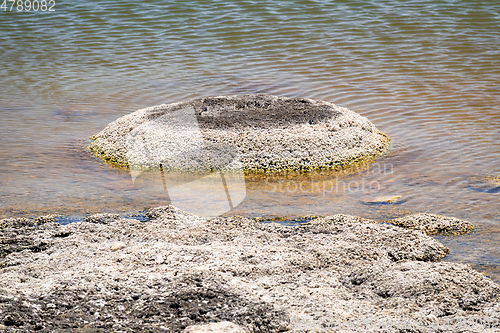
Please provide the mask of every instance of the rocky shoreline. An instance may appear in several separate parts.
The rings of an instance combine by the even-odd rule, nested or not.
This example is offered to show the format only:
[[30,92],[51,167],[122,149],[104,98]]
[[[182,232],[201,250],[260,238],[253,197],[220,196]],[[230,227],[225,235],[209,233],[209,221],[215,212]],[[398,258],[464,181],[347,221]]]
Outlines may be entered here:
[[346,215],[337,215],[315,219],[297,226],[266,223],[238,216],[203,219],[169,206],[149,210],[146,223],[109,214],[98,214],[76,223],[61,225],[49,218],[0,220],[0,331],[13,332],[183,332],[335,332],[342,331],[383,332],[495,332],[499,330],[500,310],[500,286],[466,265],[439,261],[449,252],[442,244],[424,233],[454,233],[471,230],[468,222],[443,217],[415,215],[394,222],[410,229]]

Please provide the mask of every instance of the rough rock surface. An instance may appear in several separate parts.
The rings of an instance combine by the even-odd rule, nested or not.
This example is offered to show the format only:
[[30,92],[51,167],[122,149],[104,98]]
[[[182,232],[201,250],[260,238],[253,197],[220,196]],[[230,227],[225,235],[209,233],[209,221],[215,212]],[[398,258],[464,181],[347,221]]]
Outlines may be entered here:
[[6,219],[1,219],[0,222],[0,229],[15,228],[19,228],[25,226],[30,226],[35,225],[35,223],[26,218],[8,218]]
[[[115,331],[181,332],[190,326],[224,322],[230,322],[250,332],[276,332],[288,330],[295,332],[346,331],[379,332],[495,332],[500,318],[500,286],[466,265],[438,261],[449,252],[441,243],[421,232],[345,215],[318,218],[298,226],[287,226],[274,223],[259,223],[248,218],[235,217],[177,221],[174,208],[168,207],[150,211],[151,221],[143,222],[131,219],[116,219],[106,223],[78,222],[66,225],[49,222],[37,227],[5,228],[0,241],[0,330],[24,332],[96,332]],[[112,251],[110,247],[118,241],[125,246]]]
[[388,222],[401,227],[419,230],[429,235],[459,235],[468,233],[474,229],[474,225],[467,221],[461,220],[456,218],[424,213],[420,213],[418,214],[410,215],[389,221]]
[[[111,123],[102,131],[91,138],[90,150],[103,159],[114,165],[128,166],[127,140],[129,134],[147,122],[153,122],[178,110],[192,108],[204,139],[209,144],[231,146],[237,150],[244,169],[257,171],[278,170],[306,170],[322,168],[337,168],[379,155],[387,146],[388,137],[375,128],[369,120],[350,110],[327,102],[301,98],[288,98],[262,94],[223,96],[195,99],[179,103],[165,104],[139,110],[131,114],[126,115]],[[147,148],[153,160],[162,159],[155,155],[154,149]],[[161,130],[157,130],[155,136],[161,137]],[[189,155],[187,151],[183,154]]]

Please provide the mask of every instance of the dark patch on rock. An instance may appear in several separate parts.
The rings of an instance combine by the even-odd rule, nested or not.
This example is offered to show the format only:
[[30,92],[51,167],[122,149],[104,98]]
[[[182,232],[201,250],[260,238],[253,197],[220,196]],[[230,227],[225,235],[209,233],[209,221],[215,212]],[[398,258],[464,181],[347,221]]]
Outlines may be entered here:
[[36,234],[33,232],[32,227],[26,227],[22,229],[4,229],[0,237],[0,258],[4,257],[11,253],[18,252],[26,250],[33,252],[38,252],[45,251],[51,244],[45,239],[37,239]]
[[23,296],[12,298],[0,298],[0,324],[9,327],[14,327],[28,332],[33,331],[51,332],[55,331],[88,332],[114,331],[181,332],[188,326],[216,321],[229,321],[240,324],[253,332],[278,332],[288,326],[288,319],[284,312],[275,310],[272,305],[262,302],[251,301],[240,295],[236,295],[222,288],[224,281],[217,281],[217,287],[210,286],[215,282],[200,276],[189,276],[171,281],[167,279],[160,280],[145,293],[140,287],[135,289],[125,288],[119,284],[106,284],[103,291],[97,286],[92,289],[73,289],[74,286],[66,286],[40,298],[31,299]]
[[203,119],[202,124],[203,128],[217,129],[239,127],[244,128],[250,126],[264,129],[281,128],[283,129],[305,123],[313,125],[321,123],[329,119],[340,117],[343,113],[340,111],[332,111],[330,105],[326,104],[319,105],[314,101],[302,98],[276,99],[270,98],[265,95],[241,95],[236,98],[218,97],[211,97],[193,101],[193,106],[197,111],[197,116]]

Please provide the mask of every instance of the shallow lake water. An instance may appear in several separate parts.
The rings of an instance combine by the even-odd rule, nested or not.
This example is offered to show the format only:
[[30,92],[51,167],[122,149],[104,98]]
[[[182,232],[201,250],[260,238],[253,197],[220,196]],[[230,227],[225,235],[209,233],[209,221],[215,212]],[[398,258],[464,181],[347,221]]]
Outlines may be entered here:
[[[343,213],[385,220],[417,212],[443,214],[469,220],[479,226],[471,235],[438,238],[452,250],[447,260],[469,263],[500,283],[500,165],[500,3],[496,1],[401,1],[389,0],[351,1],[267,1],[198,1],[138,2],[120,1],[105,4],[86,1],[57,1],[53,12],[0,11],[0,81],[2,89],[0,96],[0,217],[29,216],[52,213],[76,217],[97,212],[131,213],[168,202],[163,193],[134,186],[127,170],[116,169],[102,163],[85,150],[89,137],[99,132],[110,122],[139,108],[198,97],[247,93],[262,93],[325,100],[353,110],[367,117],[392,140],[388,152],[372,164],[349,172],[259,177],[246,175],[247,198],[230,213],[252,216],[298,216]],[[380,196],[402,196],[395,204],[367,204]]]

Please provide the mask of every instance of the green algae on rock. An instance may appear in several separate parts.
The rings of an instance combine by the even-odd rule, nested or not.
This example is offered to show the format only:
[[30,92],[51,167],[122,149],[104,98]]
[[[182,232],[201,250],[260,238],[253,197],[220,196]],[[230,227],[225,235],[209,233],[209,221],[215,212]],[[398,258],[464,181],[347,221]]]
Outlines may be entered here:
[[[373,160],[384,151],[390,139],[375,127],[369,120],[346,108],[340,107],[328,102],[301,98],[291,98],[260,94],[245,94],[240,95],[200,98],[178,103],[166,104],[145,108],[124,116],[109,124],[104,130],[90,138],[89,149],[106,162],[115,166],[128,167],[129,161],[127,141],[131,134],[137,132],[143,135],[142,127],[149,122],[155,122],[176,112],[185,109],[193,110],[197,127],[191,129],[194,137],[200,133],[207,146],[222,145],[234,147],[240,158],[243,170],[251,172],[306,171],[329,169],[341,169],[365,161]],[[154,148],[155,140],[160,139],[168,124],[164,122],[155,127],[154,136],[145,139],[151,159],[158,162],[162,156],[155,156]],[[180,167],[190,168],[188,160],[193,154],[180,148],[180,155],[187,155]],[[198,160],[201,153],[191,159]]]

